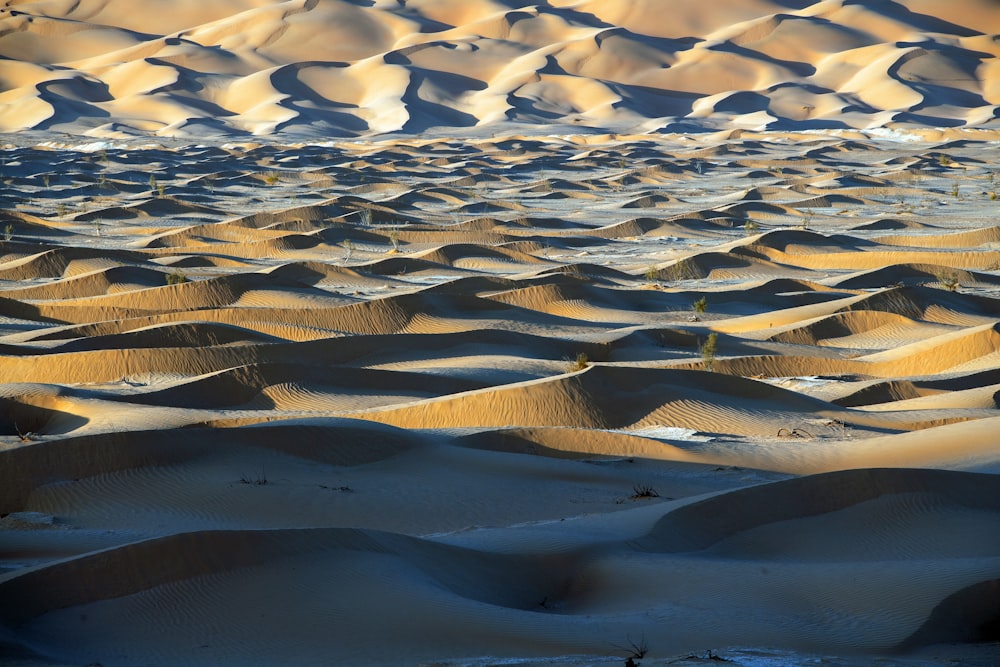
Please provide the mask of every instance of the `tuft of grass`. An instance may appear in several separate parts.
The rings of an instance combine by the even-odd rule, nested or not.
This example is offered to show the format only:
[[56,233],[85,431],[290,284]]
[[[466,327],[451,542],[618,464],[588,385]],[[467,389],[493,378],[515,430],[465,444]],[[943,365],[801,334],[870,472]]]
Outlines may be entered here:
[[699,299],[695,301],[692,305],[693,310],[699,315],[704,314],[707,310],[707,300],[704,296]]
[[13,236],[14,229],[13,224],[9,223],[4,228],[3,236],[4,240],[8,242],[12,240]]
[[570,372],[580,371],[589,367],[590,363],[588,355],[584,352],[577,353],[576,359],[571,363]]
[[30,431],[22,432],[18,426],[15,421],[14,427],[17,434],[20,442],[24,443],[31,442],[33,439],[34,434]]
[[626,658],[625,663],[625,667],[638,667],[639,663],[634,661],[644,658],[648,653],[648,644],[644,635],[638,643],[634,641],[628,636],[626,646],[621,646],[613,644],[614,647],[624,652],[630,653]]
[[346,254],[344,260],[345,263],[350,261],[352,257],[354,250],[354,246],[353,242],[349,239],[345,239],[342,244]]
[[696,279],[700,277],[698,270],[694,262],[689,258],[684,258],[662,269],[659,274],[667,280],[674,281]]
[[260,473],[254,476],[241,475],[239,482],[243,484],[262,486],[268,484],[268,480],[265,472],[262,466]]
[[389,233],[388,237],[392,247],[390,252],[394,254],[399,252],[400,240],[399,231],[393,228]]
[[748,235],[757,233],[759,230],[759,224],[752,220],[747,220],[744,224],[744,230]]
[[268,185],[276,185],[280,180],[279,175],[275,172],[269,172],[264,175],[264,182]]
[[655,283],[659,281],[660,276],[660,272],[655,266],[651,265],[645,270],[644,276],[647,281],[651,283]]
[[717,347],[718,343],[717,341],[718,337],[716,333],[712,333],[707,336],[705,342],[699,347],[705,370],[711,372],[713,368],[718,349]]
[[657,498],[661,496],[652,486],[635,484],[633,487],[633,494],[629,497],[634,500],[644,498]]
[[171,272],[166,275],[166,285],[177,285],[185,283],[189,281],[188,277],[182,272],[180,270]]
[[959,182],[955,181],[952,186],[951,194],[954,198],[958,198],[959,196]]

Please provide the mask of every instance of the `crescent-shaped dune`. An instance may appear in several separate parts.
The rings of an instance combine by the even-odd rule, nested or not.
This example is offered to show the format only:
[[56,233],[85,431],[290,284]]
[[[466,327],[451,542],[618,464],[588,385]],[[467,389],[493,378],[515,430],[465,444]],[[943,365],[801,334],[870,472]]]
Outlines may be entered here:
[[3,667],[362,665],[382,667],[801,665],[924,667],[1000,665],[1000,23],[997,0],[158,0],[0,0],[0,663]]

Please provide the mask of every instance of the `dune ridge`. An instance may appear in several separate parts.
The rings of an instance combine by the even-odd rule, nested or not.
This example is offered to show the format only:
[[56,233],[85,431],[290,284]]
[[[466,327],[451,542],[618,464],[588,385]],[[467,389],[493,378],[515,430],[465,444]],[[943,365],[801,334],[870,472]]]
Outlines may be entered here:
[[1000,663],[1000,447],[1000,252],[996,61],[1000,15],[992,0],[717,0],[633,0],[294,0],[148,1],[140,12],[123,0],[6,0],[0,10],[0,664],[16,667],[228,665],[696,665],[989,666]]
[[191,1],[172,3],[161,19],[142,21],[123,0],[85,0],[69,3],[11,0],[1,9],[0,131],[64,131],[98,137],[307,136],[357,137],[401,133],[480,131],[541,125],[593,132],[641,133],[656,130],[772,129],[781,130],[952,127],[996,129],[998,51],[993,37],[1000,26],[990,0],[961,0],[944,9],[921,0],[866,5],[840,1],[728,2],[717,5],[708,21],[694,2],[673,7],[667,21],[655,3],[645,2],[624,10],[608,0],[530,4],[515,2],[428,3],[423,1],[355,3],[344,0],[230,1],[206,7]]

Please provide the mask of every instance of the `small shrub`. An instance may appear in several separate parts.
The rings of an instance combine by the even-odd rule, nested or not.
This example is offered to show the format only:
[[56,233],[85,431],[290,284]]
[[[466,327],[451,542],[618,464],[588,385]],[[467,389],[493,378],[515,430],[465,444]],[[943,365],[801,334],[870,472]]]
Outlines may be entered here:
[[759,224],[752,220],[747,220],[744,224],[744,229],[747,234],[756,234],[759,230]]
[[591,364],[588,356],[585,352],[580,352],[570,367],[570,372],[580,371],[586,368]]
[[953,183],[952,187],[951,194],[954,198],[958,198],[959,196],[959,185],[957,181]]
[[179,271],[174,271],[166,275],[166,285],[177,285],[189,282],[188,278],[183,272]]
[[345,263],[350,261],[352,257],[354,250],[354,246],[353,242],[349,239],[345,239],[342,244],[346,254],[344,259]]
[[695,301],[692,305],[693,310],[699,315],[704,314],[707,310],[707,301],[705,297],[701,297],[701,298]]
[[13,224],[9,223],[5,226],[3,236],[5,241],[11,241],[13,237],[13,233],[14,229]]
[[801,230],[808,230],[812,222],[813,215],[812,211],[807,209],[807,210],[803,212],[803,217],[800,226]]
[[651,265],[645,272],[644,276],[647,281],[651,283],[655,283],[659,281],[660,273],[656,267]]
[[394,229],[389,232],[388,237],[392,247],[391,250],[392,253],[398,253],[400,244],[399,231]]
[[281,180],[278,174],[274,172],[269,172],[264,176],[264,180],[267,185],[275,185]]
[[717,339],[718,337],[716,333],[711,333],[700,347],[700,351],[702,358],[705,370],[711,372],[713,368],[717,352]]
[[936,275],[938,283],[944,288],[951,292],[955,292],[960,287],[960,283],[957,274],[953,273],[947,273],[941,272]]

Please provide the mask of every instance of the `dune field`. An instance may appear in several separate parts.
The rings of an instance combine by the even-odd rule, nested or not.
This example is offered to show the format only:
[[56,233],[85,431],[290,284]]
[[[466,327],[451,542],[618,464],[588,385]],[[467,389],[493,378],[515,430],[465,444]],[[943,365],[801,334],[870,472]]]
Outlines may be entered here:
[[2,666],[493,665],[987,666],[1000,664],[1000,10],[996,2],[731,0],[502,2],[484,0],[147,2],[144,14],[122,0],[5,0],[0,8],[0,658]]

